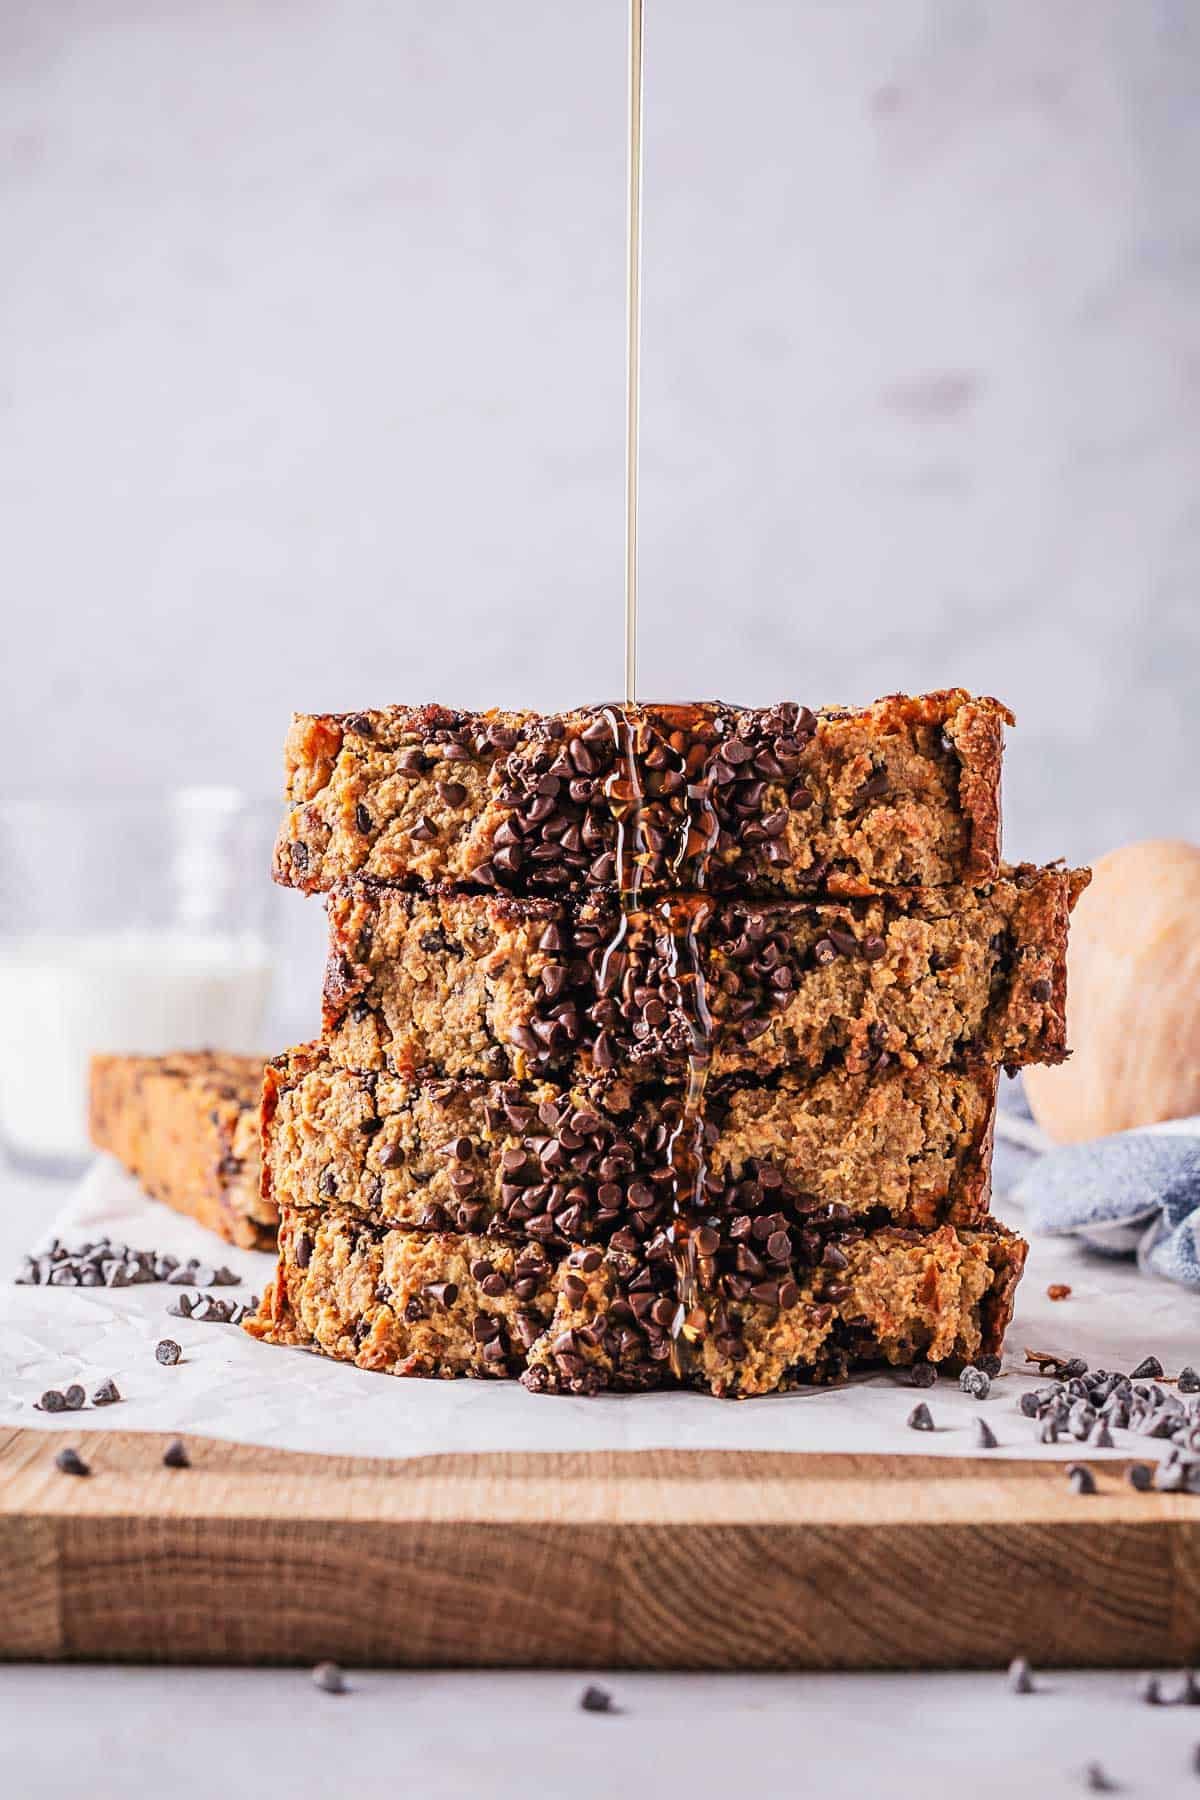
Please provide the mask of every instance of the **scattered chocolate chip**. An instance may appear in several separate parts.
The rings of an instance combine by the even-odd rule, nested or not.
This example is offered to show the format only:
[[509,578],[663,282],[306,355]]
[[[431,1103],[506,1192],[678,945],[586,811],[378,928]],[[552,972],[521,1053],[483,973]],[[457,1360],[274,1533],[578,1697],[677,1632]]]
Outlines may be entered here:
[[322,1692],[333,1695],[342,1695],[348,1691],[348,1685],[343,1672],[339,1665],[332,1661],[322,1661],[315,1666],[311,1673],[312,1683]]
[[113,1379],[108,1377],[94,1390],[91,1403],[95,1406],[103,1406],[112,1404],[120,1401],[122,1397]]
[[936,1366],[928,1362],[919,1362],[912,1365],[907,1374],[907,1385],[920,1389],[927,1389],[935,1385],[938,1379]]
[[908,1428],[919,1431],[933,1431],[934,1423],[929,1407],[923,1402],[917,1404],[910,1412],[906,1421]]
[[55,1458],[56,1467],[62,1472],[70,1475],[84,1477],[90,1475],[90,1467],[79,1455],[73,1447],[66,1447],[59,1451]]
[[989,1449],[997,1447],[996,1437],[987,1422],[978,1417],[973,1420],[972,1427],[972,1441],[975,1448],[980,1449]]
[[1148,1355],[1130,1373],[1130,1379],[1134,1381],[1143,1380],[1156,1380],[1162,1377],[1164,1371],[1161,1363],[1156,1356]]
[[1149,1491],[1153,1484],[1153,1471],[1149,1465],[1141,1462],[1132,1463],[1127,1472],[1127,1480],[1131,1486],[1140,1491]]
[[610,1713],[616,1710],[610,1691],[596,1685],[589,1685],[584,1689],[579,1701],[580,1709],[591,1713]]
[[1026,1696],[1036,1691],[1033,1675],[1028,1661],[1023,1657],[1017,1657],[1010,1664],[1007,1674],[1008,1686],[1013,1693]]
[[1085,1783],[1090,1791],[1101,1792],[1111,1792],[1116,1791],[1116,1785],[1109,1777],[1100,1763],[1094,1761],[1087,1764],[1084,1771]]
[[38,1403],[40,1410],[49,1413],[55,1413],[66,1410],[67,1404],[64,1394],[58,1390],[48,1390],[42,1394]]
[[1185,1365],[1179,1374],[1177,1382],[1177,1392],[1182,1393],[1200,1393],[1200,1375],[1192,1365]]
[[1153,1674],[1148,1674],[1141,1679],[1138,1688],[1138,1696],[1143,1704],[1158,1706],[1164,1704],[1164,1698],[1162,1692],[1160,1678]]
[[82,1385],[75,1383],[67,1387],[62,1396],[67,1410],[78,1410],[84,1407],[86,1400],[86,1393]]
[[172,1366],[179,1363],[182,1354],[179,1344],[169,1338],[158,1341],[155,1352],[156,1359],[162,1366]]
[[170,1443],[163,1454],[162,1461],[165,1467],[175,1469],[181,1469],[191,1467],[190,1458],[182,1440],[177,1438]]
[[1072,1491],[1077,1494],[1090,1495],[1096,1493],[1096,1485],[1094,1477],[1088,1465],[1077,1463],[1070,1463],[1067,1470],[1069,1485]]
[[989,1396],[991,1385],[990,1378],[977,1366],[969,1364],[961,1372],[959,1378],[960,1390],[977,1400],[984,1400]]

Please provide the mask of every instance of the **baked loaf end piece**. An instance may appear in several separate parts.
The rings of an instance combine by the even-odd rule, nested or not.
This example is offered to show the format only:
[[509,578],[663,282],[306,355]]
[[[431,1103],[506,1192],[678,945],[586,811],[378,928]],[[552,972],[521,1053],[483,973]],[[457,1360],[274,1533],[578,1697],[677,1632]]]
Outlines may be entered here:
[[595,707],[559,714],[455,711],[436,706],[295,717],[286,742],[287,811],[276,848],[276,878],[285,885],[321,891],[358,872],[406,883],[469,882],[522,895],[610,890],[637,868],[643,891],[699,888],[753,893],[870,892],[883,886],[971,883],[992,879],[999,869],[999,788],[1003,727],[1012,717],[1000,703],[955,689],[916,697],[890,696],[863,708],[810,711],[793,703],[751,710],[722,705]]
[[824,902],[661,899],[627,921],[612,899],[561,902],[436,890],[419,893],[369,880],[351,882],[328,898],[331,944],[324,996],[324,1032],[334,1061],[362,1071],[433,1069],[445,1075],[561,1079],[614,1069],[679,1080],[693,1046],[698,975],[712,1024],[712,1076],[765,1076],[788,1068],[816,1072],[834,1063],[853,1073],[899,1064],[943,1066],[964,1059],[1010,1064],[1060,1061],[1065,1054],[1066,947],[1069,913],[1088,873],[1023,867],[983,887],[898,890],[865,899]]
[[[674,1385],[669,1328],[678,1303],[670,1244],[586,1246],[559,1255],[542,1246],[468,1236],[369,1228],[360,1217],[335,1208],[320,1214],[283,1210],[279,1267],[247,1331],[268,1343],[306,1346],[369,1369],[400,1375],[520,1377],[535,1392],[590,1394],[606,1389],[639,1390]],[[960,1233],[948,1225],[926,1235],[891,1228],[830,1241],[816,1263],[798,1252],[795,1234],[785,1231],[766,1247],[761,1279],[741,1273],[735,1244],[726,1236],[712,1258],[714,1278],[681,1379],[723,1397],[749,1396],[832,1379],[870,1364],[960,1363],[1000,1351],[1025,1253],[1024,1242],[999,1227]]]
[[91,1058],[88,1126],[94,1146],[113,1155],[137,1178],[152,1197],[199,1221],[229,1242],[246,1248],[273,1248],[277,1217],[274,1205],[260,1196],[259,1102],[263,1079],[263,1060],[200,1050],[158,1057],[101,1055]]
[[[318,1044],[291,1051],[267,1066],[263,1102],[264,1193],[284,1208],[316,1210],[333,1204],[377,1223],[424,1230],[519,1236],[559,1246],[605,1239],[623,1228],[646,1240],[672,1221],[671,1144],[681,1124],[681,1093],[619,1077],[595,1077],[563,1089],[545,1083],[367,1074],[339,1069]],[[988,1209],[988,1166],[996,1077],[986,1066],[961,1071],[891,1068],[876,1075],[831,1072],[811,1080],[784,1078],[770,1085],[709,1087],[704,1099],[707,1204],[723,1216],[775,1214],[822,1229],[831,1216],[921,1226],[978,1224]]]

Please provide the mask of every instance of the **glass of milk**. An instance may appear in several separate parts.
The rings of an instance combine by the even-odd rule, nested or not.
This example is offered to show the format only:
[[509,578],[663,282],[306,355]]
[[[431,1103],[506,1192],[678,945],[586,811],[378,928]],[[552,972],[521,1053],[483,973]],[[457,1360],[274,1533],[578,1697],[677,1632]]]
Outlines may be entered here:
[[208,1047],[251,1055],[264,1051],[264,1017],[270,989],[271,812],[230,787],[193,787],[114,804],[109,794],[90,803],[0,801],[0,1142],[13,1162],[50,1173],[70,1173],[87,1159],[87,1069],[92,1052],[155,1054]]

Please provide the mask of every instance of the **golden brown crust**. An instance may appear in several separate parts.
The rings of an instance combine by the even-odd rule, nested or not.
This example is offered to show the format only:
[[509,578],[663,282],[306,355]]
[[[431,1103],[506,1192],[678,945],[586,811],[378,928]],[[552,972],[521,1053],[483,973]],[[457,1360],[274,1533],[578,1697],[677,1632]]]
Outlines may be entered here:
[[737,1274],[732,1244],[717,1254],[722,1272],[691,1323],[695,1343],[676,1375],[671,1350],[676,1291],[671,1255],[660,1242],[632,1253],[619,1245],[578,1248],[556,1256],[542,1248],[462,1235],[368,1230],[358,1217],[333,1209],[321,1214],[283,1210],[279,1268],[247,1330],[265,1342],[309,1347],[367,1369],[404,1376],[522,1378],[531,1391],[588,1394],[607,1388],[641,1390],[683,1382],[728,1398],[760,1394],[843,1376],[850,1368],[928,1362],[952,1365],[999,1353],[1027,1247],[1000,1226],[960,1234],[948,1225],[925,1235],[892,1229],[839,1239],[832,1259],[818,1247],[816,1261],[798,1249],[796,1233],[760,1282]]
[[[671,1188],[661,1178],[667,1148],[680,1127],[680,1093],[619,1078],[595,1078],[572,1087],[351,1072],[337,1067],[317,1044],[282,1055],[266,1068],[263,1113],[264,1192],[280,1207],[317,1210],[332,1204],[397,1228],[527,1235],[546,1245],[593,1241],[625,1227],[646,1238],[671,1222]],[[794,1217],[821,1216],[829,1209],[928,1229],[945,1221],[971,1226],[987,1214],[987,1142],[995,1095],[995,1071],[984,1067],[959,1072],[892,1068],[874,1076],[834,1072],[809,1080],[787,1078],[767,1086],[711,1086],[706,1094],[708,1203],[721,1214],[784,1211]]]
[[433,706],[294,717],[286,744],[287,810],[276,851],[276,879],[287,885],[321,891],[358,872],[411,884],[464,881],[517,892],[604,891],[620,878],[614,859],[630,844],[625,782],[629,775],[662,842],[634,846],[644,891],[681,887],[750,893],[873,892],[882,887],[986,881],[999,871],[999,782],[1003,727],[1012,717],[1000,703],[955,689],[919,696],[891,695],[865,707],[809,711],[791,704],[750,710],[724,706],[588,708],[555,715],[494,711],[474,714]]
[[420,894],[366,880],[347,884],[328,899],[332,946],[326,976],[324,1026],[331,1057],[343,1067],[366,1071],[431,1069],[453,1076],[569,1079],[607,1068],[678,1080],[694,1045],[693,1023],[678,972],[699,968],[712,1021],[712,1076],[766,1076],[789,1068],[815,1072],[834,1064],[854,1073],[889,1064],[946,1066],[964,1059],[1011,1065],[1062,1060],[1065,1044],[1065,949],[1070,909],[1087,873],[1022,867],[982,887],[902,890],[853,901],[795,902],[698,901],[661,902],[627,922],[611,901],[553,904],[434,889]]
[[158,1057],[94,1056],[90,1066],[89,1125],[92,1142],[121,1161],[152,1197],[192,1217],[230,1242],[250,1249],[274,1247],[276,1210],[261,1198],[258,1111],[263,1075],[263,1060],[203,1050]]

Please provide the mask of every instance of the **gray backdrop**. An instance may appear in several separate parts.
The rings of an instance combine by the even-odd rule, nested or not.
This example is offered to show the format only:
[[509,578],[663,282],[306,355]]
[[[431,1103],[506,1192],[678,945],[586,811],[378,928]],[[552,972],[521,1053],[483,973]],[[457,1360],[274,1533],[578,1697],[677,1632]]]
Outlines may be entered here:
[[[220,777],[271,792],[288,711],[405,700],[561,703],[615,695],[621,680],[625,0],[8,0],[0,8],[0,543],[3,547],[5,788]],[[1003,696],[1019,714],[1006,780],[1011,853],[1083,857],[1136,834],[1200,834],[1196,681],[1200,626],[1200,6],[1169,0],[648,0],[642,657],[646,695],[830,701],[957,681]]]

